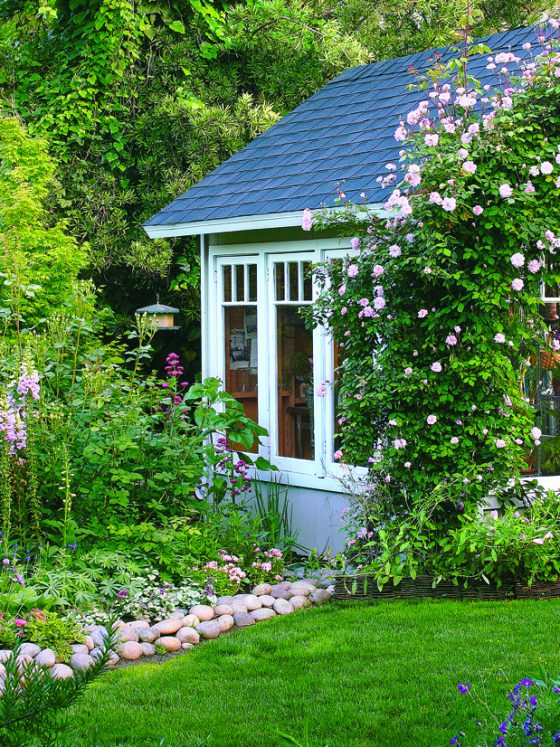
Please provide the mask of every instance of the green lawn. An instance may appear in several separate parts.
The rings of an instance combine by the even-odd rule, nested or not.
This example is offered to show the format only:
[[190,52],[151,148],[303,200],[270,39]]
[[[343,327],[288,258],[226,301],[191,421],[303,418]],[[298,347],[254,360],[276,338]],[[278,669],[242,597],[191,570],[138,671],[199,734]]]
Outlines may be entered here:
[[429,602],[337,603],[265,622],[203,645],[185,655],[164,661],[128,667],[108,674],[90,688],[84,700],[73,710],[76,727],[75,747],[157,747],[163,739],[166,747],[273,747],[275,727],[299,737],[307,720],[314,747],[405,747],[443,747],[460,727],[466,728],[479,714],[468,699],[457,694],[457,681],[479,684],[483,678],[490,702],[506,711],[505,690],[523,676],[560,675],[560,601],[479,603]]

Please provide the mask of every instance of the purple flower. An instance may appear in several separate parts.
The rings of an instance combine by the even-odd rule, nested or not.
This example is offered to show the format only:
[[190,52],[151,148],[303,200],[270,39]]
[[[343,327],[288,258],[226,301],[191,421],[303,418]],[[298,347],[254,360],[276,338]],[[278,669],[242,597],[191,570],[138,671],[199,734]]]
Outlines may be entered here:
[[117,597],[118,599],[122,599],[128,596],[129,594],[128,590],[124,590],[124,589],[117,592]]
[[470,683],[462,684],[464,683],[458,683],[458,689],[461,694],[465,694],[469,691],[471,686]]

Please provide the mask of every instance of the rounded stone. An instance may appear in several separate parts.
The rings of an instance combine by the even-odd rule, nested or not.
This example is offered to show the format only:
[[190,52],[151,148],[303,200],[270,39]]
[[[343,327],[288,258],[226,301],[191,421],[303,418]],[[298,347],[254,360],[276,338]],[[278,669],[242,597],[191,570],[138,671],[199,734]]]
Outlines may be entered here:
[[214,609],[214,613],[216,617],[224,615],[233,615],[234,609],[229,605],[217,605]]
[[142,648],[140,643],[133,641],[128,641],[123,643],[120,651],[120,657],[127,660],[136,660],[142,656]]
[[308,596],[315,590],[315,586],[307,583],[298,581],[292,585],[290,590],[293,596]]
[[276,599],[282,599],[287,600],[292,596],[291,589],[291,584],[285,582],[273,586],[269,595]]
[[249,595],[245,595],[244,599],[242,600],[246,607],[249,613],[250,612],[257,609],[259,609],[262,607],[262,603],[258,597],[252,594],[247,594]]
[[29,656],[33,658],[37,656],[41,651],[41,647],[35,644],[31,643],[23,643],[20,648],[20,655],[24,655]]
[[236,613],[234,616],[234,622],[237,627],[246,627],[255,624],[255,620],[248,611],[247,613]]
[[256,610],[250,613],[253,618],[256,622],[260,622],[271,618],[276,616],[275,610],[268,608],[264,607]]
[[107,634],[100,629],[97,629],[91,632],[91,637],[96,647],[104,647],[105,645],[104,640]]
[[150,621],[148,620],[136,620],[129,623],[127,623],[127,627],[130,627],[137,630],[141,628],[149,628],[150,626]]
[[255,586],[252,590],[252,594],[258,596],[269,595],[272,590],[272,585],[266,583],[262,583]]
[[55,664],[50,671],[51,671],[51,676],[56,679],[68,679],[73,677],[73,671],[68,665],[64,664]]
[[127,641],[131,641],[138,642],[139,638],[138,634],[137,629],[129,625],[127,625],[120,629],[119,634],[120,640],[124,642]]
[[114,652],[112,652],[107,662],[108,666],[114,666],[120,661],[120,657]]
[[153,630],[159,631],[162,636],[167,636],[174,635],[183,625],[183,619],[176,619],[168,619],[161,621],[157,623],[153,626]]
[[177,610],[176,610],[171,614],[171,618],[174,619],[183,619],[187,613],[186,611],[179,609]]
[[160,631],[151,627],[144,627],[142,628],[137,628],[136,631],[139,642],[152,643],[158,639],[161,635]]
[[54,652],[51,649],[47,648],[41,651],[35,657],[35,662],[39,665],[47,667],[53,667],[56,663],[56,657]]
[[177,632],[176,637],[181,643],[185,643],[198,644],[200,640],[200,635],[194,628],[190,627],[183,627]]
[[154,645],[150,643],[146,642],[145,642],[140,643],[140,644],[142,651],[142,655],[145,656],[152,656],[156,653],[156,649]]
[[221,632],[226,632],[230,630],[234,625],[234,616],[225,614],[219,617],[216,621],[220,627]]
[[181,641],[177,637],[173,636],[163,636],[158,639],[157,643],[165,648],[167,652],[173,652],[179,650],[181,647]]
[[11,655],[13,651],[6,649],[0,649],[0,663],[6,663]]
[[122,620],[118,620],[113,623],[112,628],[113,631],[121,629],[127,624]]
[[90,651],[90,656],[95,660],[102,656],[104,652],[101,648],[95,647]]
[[295,610],[301,609],[310,605],[310,602],[307,596],[301,595],[295,595],[289,600]]
[[95,643],[90,635],[89,635],[85,637],[84,643],[87,647],[90,652],[95,646]]
[[194,645],[190,643],[186,642],[185,642],[181,644],[181,648],[184,650],[188,650],[194,648]]
[[222,596],[217,598],[217,605],[228,604],[226,605],[231,605],[231,604],[233,600],[233,596],[231,595],[225,595],[227,596]]
[[334,593],[328,589],[316,588],[310,596],[309,599],[313,604],[321,604],[327,602],[331,600]]
[[214,618],[214,611],[212,607],[208,605],[196,605],[190,608],[189,613],[197,616],[201,622],[205,622],[210,621]]
[[89,651],[88,647],[84,644],[73,644],[72,643],[71,648],[73,654],[81,654],[88,655]]
[[197,627],[197,631],[203,639],[213,639],[218,638],[222,631],[218,622],[218,621],[213,620],[211,621],[202,621]]
[[248,611],[246,605],[241,601],[237,599],[232,601],[231,607],[235,616],[235,614],[243,613],[247,613]]
[[196,615],[189,614],[184,617],[182,621],[182,627],[190,627],[195,628],[199,625],[201,621]]
[[273,610],[279,615],[283,615],[288,614],[294,611],[294,608],[290,601],[286,600],[282,598],[277,598],[273,606]]
[[311,585],[314,587],[317,587],[319,582],[319,580],[315,578],[303,578],[302,581]]
[[264,607],[271,608],[275,602],[275,598],[269,595],[263,595],[259,597],[262,607]]
[[84,671],[94,664],[94,660],[89,654],[79,653],[74,653],[71,657],[69,663],[72,669],[82,671]]

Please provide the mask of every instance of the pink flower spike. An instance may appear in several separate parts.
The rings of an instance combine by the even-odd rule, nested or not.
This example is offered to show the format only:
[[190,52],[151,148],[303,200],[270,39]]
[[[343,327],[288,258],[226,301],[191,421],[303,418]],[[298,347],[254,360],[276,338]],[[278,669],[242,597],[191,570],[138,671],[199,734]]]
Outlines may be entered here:
[[312,227],[312,214],[310,209],[306,208],[303,212],[302,219],[302,229],[305,231],[310,231]]

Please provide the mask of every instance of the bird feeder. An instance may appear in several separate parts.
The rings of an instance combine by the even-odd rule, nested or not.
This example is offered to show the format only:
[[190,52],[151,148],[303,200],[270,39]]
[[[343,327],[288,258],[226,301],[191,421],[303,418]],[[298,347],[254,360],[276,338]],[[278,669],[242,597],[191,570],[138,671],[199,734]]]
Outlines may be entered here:
[[168,331],[178,330],[180,327],[175,325],[174,315],[179,313],[179,309],[159,303],[159,298],[158,296],[156,304],[151,305],[137,309],[136,313],[142,315],[146,315],[148,321],[155,330]]

